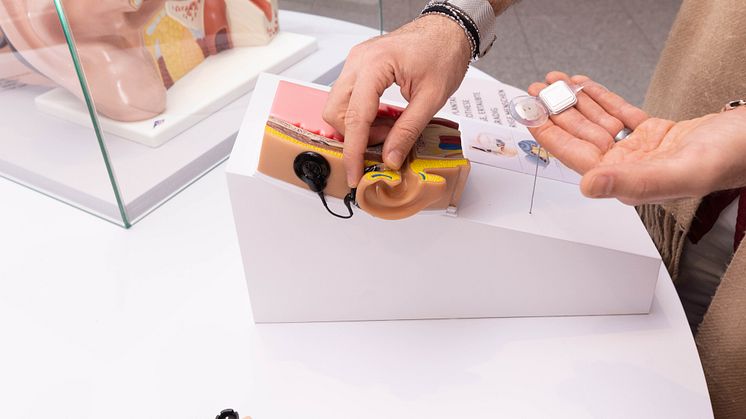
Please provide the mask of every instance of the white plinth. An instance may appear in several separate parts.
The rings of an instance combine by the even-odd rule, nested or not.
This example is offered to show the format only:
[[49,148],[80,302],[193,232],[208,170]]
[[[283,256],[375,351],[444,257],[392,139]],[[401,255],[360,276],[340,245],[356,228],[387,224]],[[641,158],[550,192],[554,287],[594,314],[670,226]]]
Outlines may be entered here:
[[[315,37],[288,32],[280,32],[269,45],[260,47],[236,48],[211,56],[168,89],[166,111],[151,119],[135,122],[122,122],[100,116],[99,121],[104,132],[152,147],[158,147],[245,94],[253,88],[259,74],[263,72],[281,72],[315,51],[317,46]],[[82,101],[66,90],[58,88],[36,97],[36,105],[43,112],[86,127],[91,125],[90,114]]]
[[376,219],[359,210],[351,220],[340,220],[328,215],[314,193],[270,178],[256,171],[264,127],[278,78],[261,76],[226,170],[255,322],[283,322],[532,316],[557,316],[648,313],[662,262],[634,210],[615,201],[594,201],[582,197],[576,185],[540,179],[534,213],[528,214],[533,178],[527,175],[482,165],[474,165],[456,217],[428,214],[394,222]]

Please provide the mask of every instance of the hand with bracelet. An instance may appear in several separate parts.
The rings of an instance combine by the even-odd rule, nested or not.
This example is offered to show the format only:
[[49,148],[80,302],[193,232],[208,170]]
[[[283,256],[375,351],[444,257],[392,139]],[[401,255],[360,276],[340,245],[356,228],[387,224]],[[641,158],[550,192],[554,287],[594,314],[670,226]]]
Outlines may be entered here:
[[[356,187],[363,172],[363,156],[367,145],[384,143],[383,158],[388,167],[398,169],[425,126],[459,86],[465,75],[469,62],[486,53],[495,39],[495,16],[515,1],[509,0],[432,0],[424,9],[421,17],[391,33],[365,42],[352,49],[339,78],[333,87],[323,114],[325,120],[345,136],[344,157],[349,187]],[[410,104],[396,121],[382,121],[373,127],[381,94],[394,83],[400,86],[402,95]]]
[[[565,73],[553,72],[547,75],[546,83],[563,80],[583,87],[575,107],[553,116],[550,121],[539,127],[530,129],[537,141],[561,161],[582,175],[581,190],[587,196],[595,198],[617,198],[627,204],[655,203],[679,198],[704,196],[711,192],[746,187],[746,106],[739,106],[729,112],[714,113],[695,119],[678,122],[650,117],[644,112],[585,76],[568,77]],[[536,95],[548,84],[535,83],[529,87],[529,94]],[[625,127],[633,131],[619,142],[614,139]]]

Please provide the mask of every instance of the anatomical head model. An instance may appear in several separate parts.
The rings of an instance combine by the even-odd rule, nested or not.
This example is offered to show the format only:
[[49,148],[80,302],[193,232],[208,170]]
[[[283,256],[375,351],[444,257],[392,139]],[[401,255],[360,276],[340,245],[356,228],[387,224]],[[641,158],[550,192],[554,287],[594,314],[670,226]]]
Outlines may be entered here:
[[[310,188],[322,196],[327,195],[354,201],[361,209],[377,217],[390,220],[406,218],[424,210],[442,210],[457,206],[468,176],[471,164],[463,157],[458,124],[444,119],[434,118],[426,128],[400,170],[396,171],[385,168],[381,154],[381,146],[370,147],[365,155],[367,169],[356,191],[351,192],[347,186],[342,159],[343,137],[320,117],[327,96],[327,92],[283,81],[278,86],[269,119],[266,124],[258,170],[267,175],[304,188]],[[397,119],[401,113],[400,109],[383,105],[379,110],[379,117]]]
[[[166,90],[209,56],[233,47],[263,45],[269,42],[278,31],[277,14],[277,0],[66,0],[64,9],[96,108],[102,114],[118,121],[136,121],[152,118],[163,112],[166,106]],[[26,64],[53,81],[83,99],[79,83],[53,0],[0,0],[0,28],[7,43],[14,48]]]

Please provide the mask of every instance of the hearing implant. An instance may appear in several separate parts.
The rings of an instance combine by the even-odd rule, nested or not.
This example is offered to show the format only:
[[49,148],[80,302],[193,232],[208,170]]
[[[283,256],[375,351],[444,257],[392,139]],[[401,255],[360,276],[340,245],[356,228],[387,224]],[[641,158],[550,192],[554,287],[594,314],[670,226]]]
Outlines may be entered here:
[[577,103],[577,94],[583,89],[583,85],[573,85],[561,80],[551,84],[542,90],[537,97],[531,96],[519,96],[512,99],[509,105],[509,110],[512,117],[518,122],[528,127],[537,127],[546,123],[550,115],[557,115],[576,105]]
[[331,167],[329,163],[321,154],[312,151],[308,151],[297,155],[293,163],[293,169],[296,176],[308,186],[311,191],[317,193],[327,211],[333,216],[344,219],[350,219],[353,215],[352,205],[355,203],[355,190],[352,190],[343,200],[344,204],[348,211],[348,215],[340,215],[331,210],[326,200],[324,189],[326,189],[327,182],[331,174]]

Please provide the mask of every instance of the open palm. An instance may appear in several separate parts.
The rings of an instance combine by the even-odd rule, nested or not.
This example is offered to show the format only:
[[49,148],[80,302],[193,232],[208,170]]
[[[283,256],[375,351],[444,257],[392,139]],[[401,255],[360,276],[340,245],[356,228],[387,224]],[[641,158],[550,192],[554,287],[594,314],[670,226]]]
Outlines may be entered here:
[[[696,119],[678,122],[650,117],[641,110],[627,103],[624,99],[584,76],[576,76],[571,79],[562,73],[554,72],[547,75],[547,83],[564,80],[583,86],[576,107],[552,117],[548,123],[530,130],[538,142],[565,164],[583,175],[581,190],[587,196],[598,198],[615,197],[628,204],[659,202],[677,198],[703,196],[712,191],[740,187],[746,183],[746,109],[726,113],[712,114]],[[622,141],[615,143],[613,137],[625,127],[632,129],[633,133]],[[547,84],[535,83],[528,90],[535,96]]]

